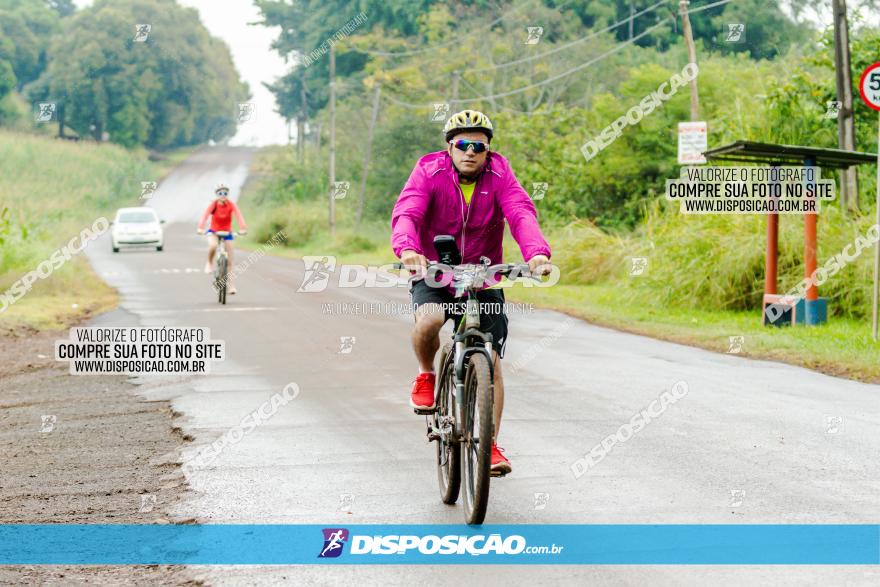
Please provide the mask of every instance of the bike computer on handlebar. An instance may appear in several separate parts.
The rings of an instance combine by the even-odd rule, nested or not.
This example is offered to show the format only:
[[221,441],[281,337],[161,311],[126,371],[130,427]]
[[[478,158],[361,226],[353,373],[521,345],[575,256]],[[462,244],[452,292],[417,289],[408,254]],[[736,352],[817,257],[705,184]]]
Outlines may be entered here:
[[438,256],[438,262],[451,267],[461,264],[461,256],[454,237],[449,235],[439,235],[434,238],[433,242],[435,250]]

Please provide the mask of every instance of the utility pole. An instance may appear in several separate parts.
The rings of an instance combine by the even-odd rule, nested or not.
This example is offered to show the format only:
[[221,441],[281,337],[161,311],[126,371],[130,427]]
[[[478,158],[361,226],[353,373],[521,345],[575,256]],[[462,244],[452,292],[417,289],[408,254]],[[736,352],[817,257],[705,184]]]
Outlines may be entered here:
[[335,236],[335,201],[334,197],[335,175],[335,151],[336,147],[335,108],[336,97],[335,76],[335,47],[331,44],[329,59],[330,84],[329,111],[330,120],[329,171],[329,187],[328,191],[329,197],[329,225],[331,237]]
[[64,107],[63,103],[57,106],[58,134],[58,138],[64,139],[65,137],[64,128],[65,130],[65,114]]
[[632,1],[630,0],[629,6],[630,6],[629,33],[629,40],[631,41],[634,35],[634,7]]
[[377,82],[375,88],[373,106],[371,120],[368,132],[367,142],[365,152],[363,170],[360,189],[358,210],[357,215],[357,225],[360,225],[363,215],[365,200],[365,192],[369,166],[371,157],[371,150],[374,131],[377,121],[379,110],[380,100],[381,84]]
[[[687,7],[689,3],[688,0],[680,0],[679,5],[679,11],[682,18],[683,32],[687,48],[689,63],[696,63],[696,54],[692,30],[690,24]],[[690,87],[691,93],[690,98],[690,113],[691,121],[699,121],[699,105],[697,79],[695,76],[690,82]]]
[[304,142],[304,122],[301,115],[297,115],[296,119],[297,125],[297,159],[300,164],[303,160],[304,148],[303,140]]
[[[855,151],[853,101],[847,11],[846,0],[833,0],[834,36],[834,48],[837,100],[841,102],[838,117],[838,129],[839,147],[844,150]],[[853,166],[841,171],[841,193],[840,204],[845,211],[858,209],[858,183],[857,168]]]
[[450,105],[456,104],[458,100],[460,72],[456,70],[452,74],[452,83]]
[[305,150],[305,125],[308,118],[308,108],[306,91],[304,70],[301,70],[300,75],[300,87],[301,109],[300,115],[298,118],[298,134],[297,138],[299,146],[299,160],[302,164]]
[[[875,246],[874,271],[873,297],[872,314],[872,335],[875,343],[878,339],[878,302],[880,302],[880,241]],[[877,173],[876,210],[876,222],[880,226],[880,118],[878,118],[878,150]]]

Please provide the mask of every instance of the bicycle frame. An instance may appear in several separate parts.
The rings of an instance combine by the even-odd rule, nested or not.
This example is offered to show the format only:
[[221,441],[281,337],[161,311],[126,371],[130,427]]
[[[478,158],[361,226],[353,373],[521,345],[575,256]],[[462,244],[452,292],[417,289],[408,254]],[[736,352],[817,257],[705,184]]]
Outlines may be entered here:
[[[478,303],[474,295],[468,298],[466,312],[460,321],[457,329],[453,336],[455,387],[456,385],[456,401],[458,406],[465,406],[465,387],[466,363],[472,353],[481,353],[485,355],[489,364],[490,380],[494,381],[494,362],[492,352],[492,335],[481,331],[478,327],[467,327],[469,317],[476,316],[477,325],[479,325],[479,318]],[[468,345],[467,342],[475,339],[482,341],[482,346]],[[461,441],[461,432],[457,430],[456,440]],[[460,423],[460,418],[456,418],[456,426]]]
[[223,231],[218,231],[215,233],[218,241],[215,259],[214,282],[214,286],[217,291],[219,300],[221,304],[226,304],[226,295],[227,281],[229,273],[228,261],[229,257],[226,247],[226,236],[234,233]]
[[[494,381],[494,373],[495,367],[492,344],[492,335],[480,330],[481,321],[477,296],[489,268],[488,259],[484,259],[480,265],[458,265],[451,268],[458,279],[454,283],[459,294],[467,294],[465,311],[453,334],[453,361],[456,390],[456,403],[463,406],[466,369],[465,365],[472,353],[480,353],[485,356],[489,365],[491,380]],[[508,272],[513,269],[522,270],[524,266],[508,265],[502,271]],[[456,442],[462,438],[458,432],[455,436]],[[435,429],[433,434],[440,434]],[[467,344],[478,342],[478,344]]]

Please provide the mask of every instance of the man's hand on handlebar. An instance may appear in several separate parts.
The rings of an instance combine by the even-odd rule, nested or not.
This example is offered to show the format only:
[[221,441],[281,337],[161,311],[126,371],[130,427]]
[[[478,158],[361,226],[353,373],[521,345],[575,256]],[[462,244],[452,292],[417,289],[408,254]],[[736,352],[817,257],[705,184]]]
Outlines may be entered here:
[[401,254],[400,258],[404,268],[419,275],[424,275],[427,270],[428,261],[425,256],[413,250],[403,250]]
[[534,277],[551,274],[552,266],[548,257],[544,255],[536,255],[528,260],[529,271]]
[[204,234],[205,234],[205,230],[202,228],[197,228],[197,233],[201,235]]

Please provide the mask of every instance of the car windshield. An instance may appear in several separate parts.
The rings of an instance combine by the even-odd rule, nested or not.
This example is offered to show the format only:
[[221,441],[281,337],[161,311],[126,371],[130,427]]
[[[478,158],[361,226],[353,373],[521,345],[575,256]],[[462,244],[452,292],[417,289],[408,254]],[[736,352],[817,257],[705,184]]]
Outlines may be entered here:
[[152,212],[148,211],[137,211],[133,212],[127,212],[119,214],[118,223],[144,223],[155,222],[156,218]]

